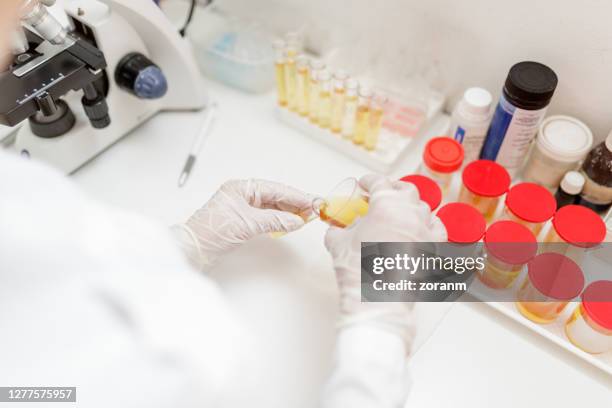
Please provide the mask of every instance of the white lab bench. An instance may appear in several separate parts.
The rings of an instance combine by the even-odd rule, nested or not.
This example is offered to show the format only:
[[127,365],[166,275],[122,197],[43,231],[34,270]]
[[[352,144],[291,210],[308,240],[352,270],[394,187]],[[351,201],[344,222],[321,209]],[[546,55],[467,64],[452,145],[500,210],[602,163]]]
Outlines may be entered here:
[[[274,119],[274,95],[252,96],[206,81],[210,93],[220,106],[214,129],[199,158],[191,178],[183,189],[177,188],[177,179],[202,117],[201,113],[167,113],[157,116],[72,176],[78,185],[102,201],[150,216],[168,225],[183,220],[206,201],[222,182],[229,179],[257,177],[280,181],[314,193],[323,193],[344,177],[366,174],[367,169],[289,128]],[[260,352],[267,356],[272,366],[261,371],[261,401],[251,398],[254,407],[315,407],[319,388],[329,369],[335,329],[336,291],[331,263],[323,244],[325,225],[314,221],[300,231],[277,240],[263,236],[225,258],[213,273],[236,306],[237,312],[261,342]],[[414,387],[407,406],[428,408],[439,407],[499,408],[534,407],[609,407],[612,403],[612,378],[484,305],[462,303],[453,306],[433,335],[411,360]],[[416,166],[423,142],[415,144],[413,151],[394,175],[411,172]]]

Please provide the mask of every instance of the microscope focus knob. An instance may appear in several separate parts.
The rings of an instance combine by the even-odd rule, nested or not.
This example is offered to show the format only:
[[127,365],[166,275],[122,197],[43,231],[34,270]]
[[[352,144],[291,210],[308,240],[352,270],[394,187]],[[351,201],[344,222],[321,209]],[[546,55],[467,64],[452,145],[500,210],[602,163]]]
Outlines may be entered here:
[[144,55],[140,53],[131,53],[122,58],[117,67],[115,74],[115,79],[119,87],[142,99],[157,99],[162,97],[167,93],[168,87],[167,79],[161,69]]

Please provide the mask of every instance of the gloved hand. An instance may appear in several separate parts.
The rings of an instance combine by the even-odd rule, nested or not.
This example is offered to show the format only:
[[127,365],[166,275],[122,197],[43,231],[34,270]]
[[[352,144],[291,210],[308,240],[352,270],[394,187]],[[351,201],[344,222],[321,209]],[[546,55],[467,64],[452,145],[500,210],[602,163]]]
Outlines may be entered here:
[[236,180],[226,182],[204,206],[193,214],[185,224],[175,226],[173,229],[179,241],[191,260],[199,267],[213,263],[217,257],[234,249],[259,234],[277,232],[292,232],[302,227],[312,210],[313,197],[296,189],[278,183],[261,180]]
[[414,335],[414,325],[411,316],[413,304],[406,302],[361,302],[361,242],[439,242],[446,241],[446,229],[438,218],[432,215],[429,206],[420,200],[418,192],[414,185],[399,181],[393,181],[378,175],[369,175],[362,178],[359,183],[369,194],[369,213],[346,229],[330,227],[326,235],[325,244],[333,259],[340,295],[340,326],[363,324],[376,326],[400,335],[404,340],[408,352]]

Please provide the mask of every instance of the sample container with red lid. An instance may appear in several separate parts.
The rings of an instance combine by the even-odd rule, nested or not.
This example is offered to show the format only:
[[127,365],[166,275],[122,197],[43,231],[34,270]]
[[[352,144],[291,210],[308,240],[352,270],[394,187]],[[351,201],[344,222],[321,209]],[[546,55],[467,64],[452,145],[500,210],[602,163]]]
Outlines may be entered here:
[[444,251],[453,253],[445,253],[439,255],[446,256],[467,256],[475,254],[478,250],[477,243],[483,238],[486,228],[486,223],[483,216],[473,207],[464,203],[449,203],[438,210],[437,216],[442,222],[446,228],[448,245],[443,246]]
[[591,209],[577,205],[568,205],[558,210],[555,214],[552,221],[552,226],[545,239],[546,244],[543,249],[549,252],[557,252],[562,253],[580,263],[586,249],[599,245],[604,241],[606,234],[606,226],[602,218]]
[[537,238],[541,230],[547,221],[553,217],[557,208],[557,204],[553,195],[545,188],[534,183],[521,183],[512,187],[507,193],[504,212],[504,218],[524,225],[531,230]]
[[467,165],[463,171],[462,177],[463,183],[459,196],[459,201],[473,206],[481,212],[487,222],[491,221],[495,215],[500,197],[505,194],[510,186],[511,180],[510,176],[506,169],[500,165],[490,160],[477,160]]
[[534,322],[543,324],[552,322],[560,315],[569,302],[578,296],[583,291],[585,282],[582,270],[573,260],[559,253],[550,252],[537,255],[527,266],[528,273],[517,294],[517,308],[525,317]]
[[496,289],[504,289],[512,286],[515,281],[520,274],[524,265],[534,258],[537,252],[537,242],[535,236],[527,227],[512,221],[505,220],[496,222],[489,227],[485,233],[484,238],[484,243],[485,265],[484,269],[477,274],[481,282],[490,287]]
[[423,161],[419,173],[431,178],[438,183],[442,191],[443,195],[447,192],[452,180],[452,175],[461,167],[464,157],[464,151],[462,145],[455,140],[445,136],[432,138],[426,145],[423,154]]
[[430,178],[426,176],[416,174],[414,175],[407,175],[399,180],[401,181],[414,184],[419,192],[420,199],[428,204],[431,210],[434,211],[439,207],[442,199],[442,192],[438,184]]
[[594,354],[603,353],[612,350],[612,281],[600,280],[602,281],[596,281],[587,286],[582,295],[581,303],[577,306],[572,315],[565,324],[565,332],[568,338],[574,345],[587,352]]

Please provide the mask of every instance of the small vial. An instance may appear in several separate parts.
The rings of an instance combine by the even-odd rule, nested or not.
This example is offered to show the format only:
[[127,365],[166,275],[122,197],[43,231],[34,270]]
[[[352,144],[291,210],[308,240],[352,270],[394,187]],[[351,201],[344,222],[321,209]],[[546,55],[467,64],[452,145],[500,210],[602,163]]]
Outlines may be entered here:
[[341,70],[334,73],[333,78],[332,109],[331,107],[331,129],[333,133],[340,133],[342,129],[342,123],[344,110],[345,94],[345,82],[348,77],[347,73]]
[[520,274],[525,264],[531,260],[536,255],[537,249],[537,243],[536,238],[528,228],[518,223],[506,220],[496,222],[489,227],[485,233],[484,238],[484,249],[486,254],[485,261],[485,268],[477,273],[479,280],[487,286],[494,289],[505,289],[513,285]]
[[360,87],[359,92],[357,112],[356,114],[355,129],[353,139],[353,144],[362,145],[365,141],[369,126],[370,107],[372,92],[369,88]]
[[278,104],[283,107],[287,107],[286,79],[285,76],[285,62],[286,64],[285,49],[286,45],[284,41],[280,40],[273,41],[273,46],[275,54],[275,70],[277,89],[277,94]]
[[566,323],[565,328],[565,332],[570,342],[587,353],[596,354],[603,353],[612,350],[612,281],[599,280],[592,283],[586,288],[582,294],[581,302],[575,309],[573,313]]
[[383,118],[384,112],[384,106],[387,100],[387,98],[381,95],[376,95],[372,100],[370,116],[369,121],[369,127],[364,144],[367,150],[375,150],[377,145]]
[[429,177],[438,183],[442,191],[443,196],[448,192],[453,174],[461,167],[464,157],[464,153],[462,145],[455,140],[445,136],[432,138],[426,145],[423,154],[423,161],[419,173]]
[[585,184],[585,177],[580,173],[576,171],[570,171],[565,174],[555,195],[558,210],[559,209],[568,205],[576,204],[578,201]]
[[352,140],[354,134],[358,102],[358,81],[354,79],[350,78],[345,81],[345,99],[342,126],[342,135],[344,139]]
[[501,197],[508,191],[511,181],[510,176],[506,169],[500,165],[490,160],[477,160],[467,165],[463,171],[462,178],[463,182],[458,201],[471,205],[478,209],[485,218],[487,223],[491,222],[495,215]]
[[325,129],[330,128],[331,122],[331,75],[329,71],[324,69],[318,73],[319,86],[318,111],[318,115],[317,122],[319,126]]
[[309,75],[309,61],[305,56],[301,55],[296,59],[297,79],[296,89],[297,97],[297,106],[299,114],[304,117],[308,115],[309,103],[308,87]]
[[527,276],[518,291],[516,306],[521,314],[535,323],[544,324],[553,322],[563,311],[569,302],[579,295],[584,290],[584,276],[580,267],[570,259],[558,253],[542,253],[531,260],[527,266]]
[[297,70],[296,65],[297,49],[292,46],[288,45],[285,50],[285,56],[286,60],[285,65],[285,74],[286,88],[287,102],[289,110],[296,112],[297,110]]
[[538,236],[546,222],[552,218],[557,208],[556,200],[552,194],[545,188],[534,183],[519,183],[510,188],[506,196],[506,200],[503,218],[517,222],[529,228],[536,237]]
[[315,124],[318,122],[318,111],[319,101],[320,85],[318,77],[319,72],[325,68],[325,64],[320,60],[312,60],[310,63],[310,70],[308,90],[309,101],[309,106],[308,113],[310,121]]

